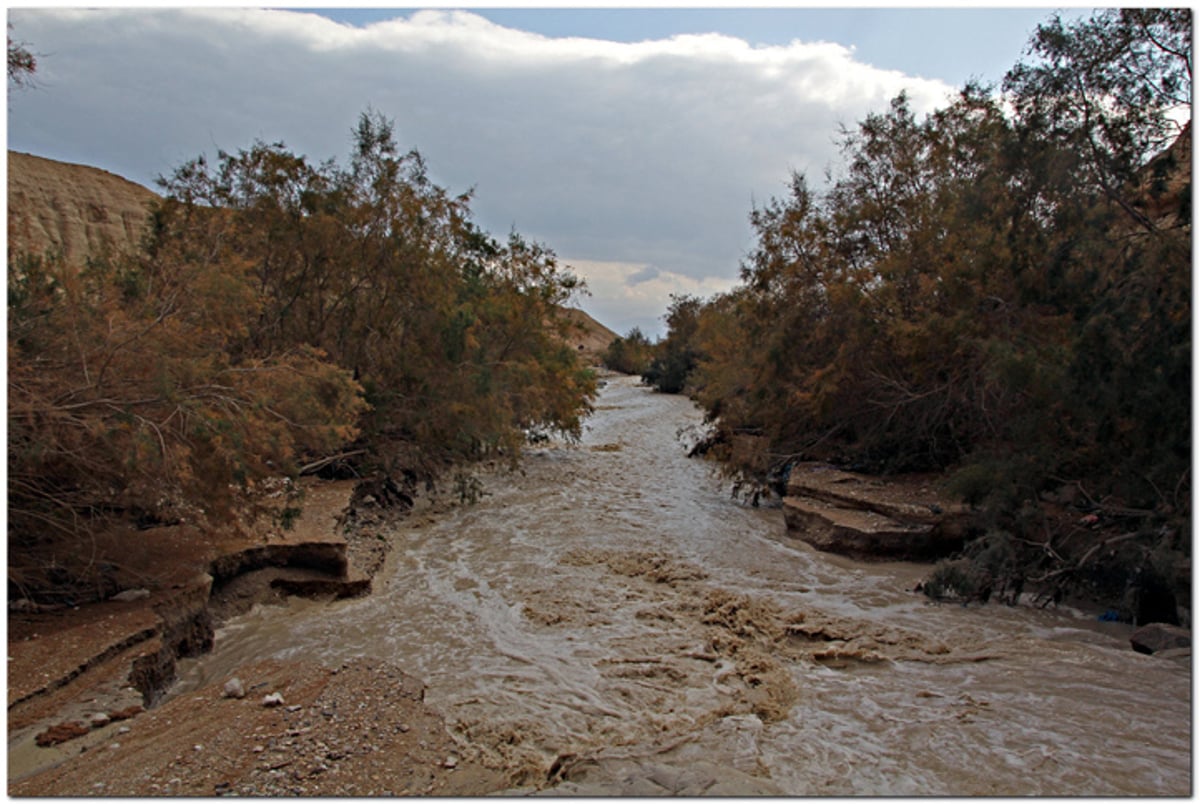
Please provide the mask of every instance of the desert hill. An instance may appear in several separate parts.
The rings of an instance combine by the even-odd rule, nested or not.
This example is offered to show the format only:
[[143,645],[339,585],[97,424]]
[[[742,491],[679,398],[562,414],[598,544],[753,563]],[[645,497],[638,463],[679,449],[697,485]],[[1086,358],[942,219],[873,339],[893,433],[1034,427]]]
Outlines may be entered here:
[[137,245],[146,226],[150,204],[159,197],[149,189],[97,168],[60,162],[24,153],[8,151],[8,233],[10,253],[29,252],[37,255],[61,252],[69,264],[82,265],[88,256],[100,253],[107,247],[123,250]]
[[[123,250],[136,247],[146,226],[150,205],[160,198],[153,191],[109,172],[89,166],[61,162],[20,152],[8,151],[8,233],[10,253],[28,252],[38,254],[61,252],[70,264],[82,265],[88,256],[98,254],[107,247]],[[580,309],[569,308],[564,312],[577,329],[570,340],[585,358],[593,361],[618,335]]]
[[597,321],[581,309],[567,307],[564,311],[568,319],[575,327],[575,332],[571,338],[571,343],[578,349],[581,354],[594,361],[599,359],[599,355],[605,350],[618,335],[613,331]]

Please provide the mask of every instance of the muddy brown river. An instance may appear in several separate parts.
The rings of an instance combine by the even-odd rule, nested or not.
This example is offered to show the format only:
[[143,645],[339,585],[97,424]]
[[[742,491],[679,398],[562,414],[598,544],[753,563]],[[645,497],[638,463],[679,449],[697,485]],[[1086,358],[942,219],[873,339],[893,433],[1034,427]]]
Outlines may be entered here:
[[401,525],[387,567],[368,598],[327,604],[301,600],[254,610],[218,631],[215,652],[188,666],[181,689],[220,678],[252,657],[309,658],[332,663],[359,656],[387,659],[429,684],[426,700],[441,710],[465,754],[511,773],[515,787],[558,795],[1042,795],[1189,795],[1191,791],[1191,683],[1189,662],[1139,655],[1128,647],[1129,626],[1097,622],[1093,613],[1025,607],[936,605],[910,590],[929,568],[911,564],[861,564],[815,551],[786,534],[781,511],[738,505],[708,464],[687,458],[676,433],[700,422],[700,413],[683,397],[660,395],[621,377],[603,388],[581,443],[530,449],[520,473],[489,477],[481,502]]

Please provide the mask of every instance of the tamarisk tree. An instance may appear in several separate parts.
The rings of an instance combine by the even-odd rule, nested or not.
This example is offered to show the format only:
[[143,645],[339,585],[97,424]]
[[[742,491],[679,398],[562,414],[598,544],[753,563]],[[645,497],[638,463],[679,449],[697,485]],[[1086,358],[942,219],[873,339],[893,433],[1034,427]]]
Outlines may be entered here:
[[359,475],[373,471],[432,479],[452,463],[494,456],[516,462],[527,435],[548,430],[576,438],[595,391],[595,378],[569,346],[563,304],[583,286],[547,248],[514,234],[499,242],[470,221],[469,195],[452,195],[431,181],[421,154],[397,149],[391,122],[368,111],[355,127],[350,164],[314,163],[277,143],[190,161],[160,182],[167,194],[152,212],[143,246],[133,256],[96,256],[82,272],[49,257],[9,254],[9,493],[10,561],[48,540],[67,547],[113,516],[147,522],[220,517],[252,509],[264,482],[330,463],[331,456],[354,455]]
[[1124,573],[1154,551],[1187,551],[1191,436],[1191,12],[1185,9],[1110,10],[1067,26],[1055,16],[1035,33],[1025,62],[1010,70],[1001,92],[969,84],[950,105],[918,120],[904,95],[843,134],[844,166],[822,193],[796,174],[789,194],[750,213],[758,243],[742,264],[742,286],[698,305],[668,333],[667,342],[686,343],[694,364],[676,387],[690,389],[715,425],[710,448],[737,472],[778,481],[796,459],[829,460],[867,471],[948,470],[956,490],[982,510],[991,557],[1014,538],[1032,544],[1030,563],[1058,555],[1043,577],[1074,566],[1070,550],[1092,562],[1111,555],[1084,540],[1070,549],[1048,547],[1032,501],[1071,482],[1138,523],[1136,535],[1122,541]]

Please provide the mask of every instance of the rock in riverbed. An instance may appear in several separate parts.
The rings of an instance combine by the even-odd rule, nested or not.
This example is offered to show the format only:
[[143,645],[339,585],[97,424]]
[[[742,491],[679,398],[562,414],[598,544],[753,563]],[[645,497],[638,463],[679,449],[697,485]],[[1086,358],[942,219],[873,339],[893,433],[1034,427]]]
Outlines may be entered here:
[[1130,637],[1131,646],[1137,652],[1145,654],[1155,654],[1166,650],[1191,648],[1190,630],[1163,623],[1150,623],[1136,630]]
[[423,702],[424,685],[390,664],[368,660],[348,661],[335,675],[330,669],[302,661],[261,660],[239,667],[237,674],[278,692],[290,704],[268,708],[256,705],[212,705],[223,689],[220,681],[191,693],[174,696],[138,717],[120,738],[120,750],[89,750],[28,777],[9,781],[8,794],[15,797],[93,797],[103,784],[103,796],[143,797],[274,796],[365,797],[384,794],[459,797],[478,797],[507,789],[511,781],[501,772],[487,769],[461,752],[438,713]]

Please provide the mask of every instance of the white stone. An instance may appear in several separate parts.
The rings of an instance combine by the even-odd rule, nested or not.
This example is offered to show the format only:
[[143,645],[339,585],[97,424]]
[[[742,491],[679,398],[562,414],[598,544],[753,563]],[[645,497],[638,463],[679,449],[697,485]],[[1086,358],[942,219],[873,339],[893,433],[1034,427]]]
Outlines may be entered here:
[[276,692],[264,696],[262,700],[262,705],[265,707],[276,707],[281,705],[285,702],[283,697],[280,693]]
[[240,679],[236,677],[230,679],[224,684],[223,693],[225,697],[241,699],[245,696],[245,689]]
[[109,600],[124,602],[132,602],[150,597],[150,591],[143,588],[141,589],[131,589],[125,590],[112,596]]

